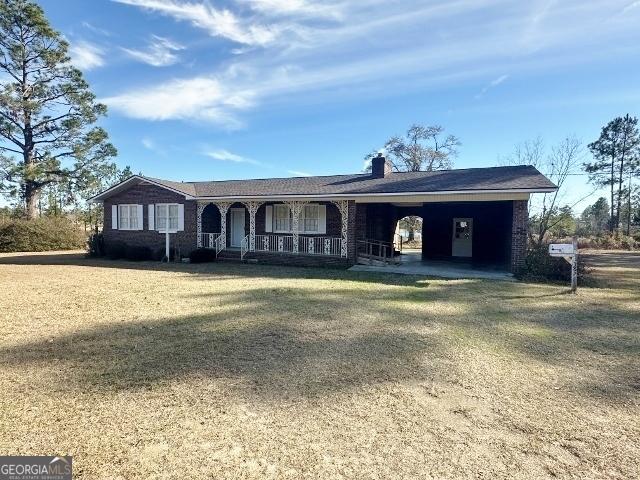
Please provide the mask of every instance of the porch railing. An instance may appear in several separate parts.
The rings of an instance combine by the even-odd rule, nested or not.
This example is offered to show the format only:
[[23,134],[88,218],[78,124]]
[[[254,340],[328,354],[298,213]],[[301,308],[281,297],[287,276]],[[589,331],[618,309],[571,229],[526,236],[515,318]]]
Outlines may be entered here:
[[214,241],[214,245],[216,253],[216,257],[218,256],[220,252],[226,248],[226,234],[221,234],[216,237]]
[[200,234],[201,242],[201,248],[206,248],[211,249],[215,248],[215,240],[220,234],[219,232],[207,233],[202,233]]
[[299,252],[312,255],[340,256],[341,254],[342,238],[332,237],[299,237]]
[[249,250],[249,237],[248,235],[243,238],[243,239],[241,243],[241,260],[244,260],[244,257]]
[[265,252],[278,252],[280,253],[293,252],[293,236],[275,235],[256,235],[255,246],[255,250]]
[[[298,236],[298,253],[312,255],[341,256],[342,238],[336,237],[314,237]],[[291,235],[256,235],[255,246],[255,250],[259,252],[292,253],[294,250],[294,237]]]

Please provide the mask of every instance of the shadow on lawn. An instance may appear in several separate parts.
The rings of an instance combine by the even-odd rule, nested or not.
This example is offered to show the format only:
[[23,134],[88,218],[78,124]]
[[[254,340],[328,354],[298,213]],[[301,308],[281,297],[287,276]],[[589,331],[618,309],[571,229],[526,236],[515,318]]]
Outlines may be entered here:
[[[570,387],[591,396],[606,396],[608,401],[619,401],[637,394],[638,377],[633,365],[639,354],[637,316],[621,323],[625,313],[615,308],[587,317],[576,317],[572,304],[562,295],[551,311],[542,310],[534,303],[526,304],[513,295],[518,284],[508,284],[497,294],[493,282],[463,283],[447,282],[431,288],[374,289],[343,287],[318,292],[306,286],[270,289],[251,284],[237,291],[195,294],[205,302],[210,299],[212,313],[154,320],[109,324],[46,340],[0,349],[0,363],[8,366],[35,365],[45,368],[56,364],[69,378],[71,385],[81,390],[131,390],[151,388],[164,382],[192,376],[231,381],[235,388],[266,401],[279,398],[316,397],[369,385],[406,380],[427,385],[436,378],[455,383],[465,367],[463,354],[472,349],[496,351],[503,355],[534,360],[572,371],[586,359],[598,369],[599,354],[615,360],[608,382],[590,378]],[[439,309],[416,308],[437,304]]]
[[[61,366],[77,389],[145,389],[163,382],[192,375],[218,379],[231,379],[237,386],[263,399],[275,398],[316,397],[343,390],[399,380],[430,383],[437,377],[454,381],[463,373],[465,352],[475,349],[544,363],[568,371],[585,368],[572,388],[591,396],[605,396],[609,402],[632,398],[638,391],[637,359],[640,355],[640,314],[628,306],[635,300],[632,293],[614,302],[576,298],[553,286],[529,286],[509,282],[461,281],[426,282],[422,277],[361,273],[332,270],[221,264],[204,265],[164,265],[90,260],[79,256],[27,255],[0,258],[0,264],[17,262],[50,264],[64,264],[188,272],[190,281],[219,281],[240,277],[249,280],[233,290],[195,293],[212,313],[154,320],[113,323],[46,340],[0,349],[0,363],[9,366],[33,364],[46,368],[53,364]],[[331,288],[318,290],[300,279],[344,280]],[[292,280],[263,286],[259,278]],[[591,371],[605,372],[603,378],[589,377]],[[355,286],[350,281],[369,283]]]
[[[266,399],[298,396],[313,397],[348,388],[409,377],[416,379],[430,377],[431,371],[418,358],[427,351],[436,356],[440,347],[436,341],[416,334],[391,330],[346,332],[341,329],[328,329],[319,333],[317,320],[314,326],[317,330],[290,325],[286,322],[255,322],[250,319],[259,317],[260,303],[229,312],[154,321],[109,325],[56,338],[51,342],[41,341],[0,350],[0,362],[6,365],[40,364],[45,368],[52,363],[70,368],[66,370],[75,376],[70,383],[80,389],[145,389],[166,381],[191,375],[240,380],[239,388],[248,388],[250,393]],[[239,304],[246,302],[247,298],[226,299]]]
[[351,272],[344,268],[336,267],[325,267],[276,266],[265,264],[249,264],[230,262],[217,262],[201,264],[163,263],[154,261],[142,262],[89,258],[85,254],[76,252],[57,252],[52,254],[32,254],[0,256],[0,265],[63,265],[121,269],[145,271],[176,272],[192,275],[196,278],[203,280],[217,279],[221,276],[240,276],[248,278],[256,278],[267,277],[271,278],[318,279],[342,279],[352,281],[393,285],[411,285],[419,287],[427,287],[426,277],[420,276],[389,274],[370,272]]

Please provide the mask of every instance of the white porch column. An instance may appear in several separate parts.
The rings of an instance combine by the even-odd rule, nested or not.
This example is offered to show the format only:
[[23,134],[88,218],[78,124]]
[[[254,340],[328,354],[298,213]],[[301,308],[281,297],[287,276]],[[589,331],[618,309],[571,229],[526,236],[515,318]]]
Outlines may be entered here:
[[221,235],[224,235],[225,243],[226,247],[226,220],[227,214],[232,204],[231,202],[217,202],[215,204],[219,210],[221,215]]
[[255,251],[255,247],[256,243],[255,240],[255,236],[256,229],[255,220],[256,214],[259,208],[264,202],[246,202],[244,203],[247,208],[249,212],[250,220],[249,248],[250,251]]
[[197,205],[197,247],[200,248],[202,247],[202,214],[204,210],[208,204],[206,203],[198,202]]
[[347,258],[348,254],[348,201],[346,200],[331,201],[338,209],[340,213],[341,217],[341,232],[342,236],[341,247],[341,257]]
[[297,254],[299,250],[299,217],[302,210],[306,202],[291,201],[287,203],[291,211],[292,215],[292,222],[293,244],[293,253]]

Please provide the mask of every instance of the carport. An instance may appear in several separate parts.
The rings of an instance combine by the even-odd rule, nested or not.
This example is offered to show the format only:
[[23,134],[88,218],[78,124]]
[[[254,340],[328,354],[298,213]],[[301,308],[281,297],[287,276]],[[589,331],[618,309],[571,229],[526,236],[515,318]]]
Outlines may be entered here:
[[[447,267],[455,277],[464,272],[477,276],[486,271],[493,276],[498,272],[510,272],[514,241],[519,239],[523,222],[517,219],[526,209],[526,202],[510,200],[483,200],[476,196],[471,201],[440,201],[373,203],[357,205],[364,220],[365,239],[393,244],[397,254],[386,267],[378,262],[360,261],[368,267],[380,267],[390,271],[394,269],[416,273],[420,269],[426,269],[432,272],[436,269],[441,271]],[[422,218],[422,251],[401,251],[398,240],[395,235],[398,221],[406,216],[417,216]]]

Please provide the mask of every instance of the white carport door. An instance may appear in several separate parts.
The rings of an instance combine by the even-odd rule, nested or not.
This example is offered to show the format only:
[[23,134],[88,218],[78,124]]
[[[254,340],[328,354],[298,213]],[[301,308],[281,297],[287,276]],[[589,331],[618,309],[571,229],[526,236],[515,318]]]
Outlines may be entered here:
[[452,248],[452,256],[457,257],[472,257],[473,231],[473,218],[453,218],[453,225]]

